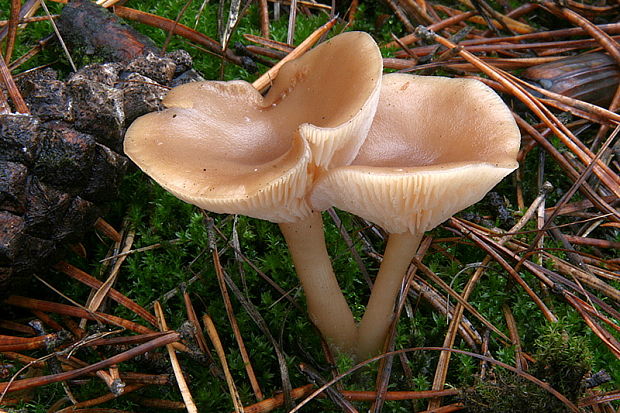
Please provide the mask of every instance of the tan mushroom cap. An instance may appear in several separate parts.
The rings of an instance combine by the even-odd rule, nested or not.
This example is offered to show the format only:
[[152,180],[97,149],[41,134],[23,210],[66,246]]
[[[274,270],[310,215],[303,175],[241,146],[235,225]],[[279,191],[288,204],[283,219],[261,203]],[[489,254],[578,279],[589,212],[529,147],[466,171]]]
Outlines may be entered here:
[[457,212],[477,202],[504,177],[519,166],[516,161],[520,140],[520,132],[509,110],[498,95],[482,83],[475,80],[417,76],[402,74],[384,75],[378,109],[368,137],[351,165],[333,169],[322,175],[316,184],[311,196],[312,206],[319,209],[335,206],[365,218],[381,226],[390,233],[410,232],[416,234],[432,229]]
[[213,212],[242,214],[277,222],[293,222],[306,216],[310,211],[306,198],[317,165],[327,166],[344,164],[352,161],[369,130],[379,97],[382,62],[378,48],[370,36],[361,32],[343,33],[318,46],[301,57],[284,65],[264,99],[248,82],[201,82],[182,85],[170,91],[163,102],[168,109],[161,112],[148,114],[136,120],[127,131],[124,145],[126,154],[143,170],[165,188],[181,199]]
[[361,145],[366,137],[374,116],[378,102],[382,77],[383,61],[378,47],[370,35],[364,32],[345,32],[323,43],[305,55],[283,66],[265,99],[263,105],[274,112],[273,115],[284,119],[289,118],[303,121],[300,130],[302,137],[310,143],[313,155],[313,163],[324,168],[348,164],[355,158]]

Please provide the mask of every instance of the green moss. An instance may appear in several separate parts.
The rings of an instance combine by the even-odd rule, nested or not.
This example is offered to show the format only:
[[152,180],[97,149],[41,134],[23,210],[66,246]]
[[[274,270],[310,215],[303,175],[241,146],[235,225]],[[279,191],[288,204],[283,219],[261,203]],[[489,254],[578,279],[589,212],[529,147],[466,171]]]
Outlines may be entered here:
[[[150,306],[154,300],[162,300],[169,326],[179,328],[187,317],[178,286],[185,284],[198,314],[209,313],[216,324],[244,404],[255,402],[224,306],[213,265],[204,214],[196,208],[178,200],[137,171],[126,177],[119,198],[105,218],[119,229],[125,218],[136,231],[134,249],[161,243],[159,248],[130,255],[121,269],[117,288],[141,305]],[[308,379],[295,368],[300,362],[311,363],[326,378],[331,378],[330,366],[324,361],[319,338],[304,310],[304,300],[283,238],[274,224],[249,218],[208,214],[224,236],[215,235],[223,268],[265,320],[270,331],[286,354],[286,362],[294,387],[306,384]],[[509,302],[516,319],[523,346],[539,360],[532,368],[533,373],[574,400],[582,389],[577,387],[585,371],[606,368],[615,378],[610,388],[620,381],[620,365],[574,310],[560,299],[549,297],[554,313],[563,320],[563,324],[547,327],[540,311],[520,287],[515,286],[501,267],[492,262],[468,301],[493,324],[507,332],[501,306]],[[551,394],[511,373],[495,368],[492,379],[481,382],[473,380],[480,365],[466,356],[453,356],[448,379],[449,384],[475,388],[467,397],[472,399],[472,412],[518,412],[519,406],[527,406],[527,413],[562,408]],[[272,345],[233,295],[233,309],[261,387],[266,395],[273,395],[282,389],[277,359]],[[337,227],[326,216],[326,239],[341,286],[357,318],[361,317],[370,292]],[[423,301],[411,300],[412,315],[404,312],[397,329],[396,347],[434,346],[443,342],[448,320]],[[485,253],[478,248],[462,243],[441,243],[450,256],[431,248],[424,263],[460,292]],[[208,367],[181,356],[193,395],[202,411],[233,411],[225,382],[212,374]],[[414,376],[410,381],[396,359],[391,376],[391,390],[428,390],[431,386],[439,352],[417,352],[408,354],[408,365]],[[400,36],[405,34],[401,24],[383,2],[362,2],[352,29],[369,31],[378,42],[391,42],[390,32]],[[257,76],[203,51],[175,35],[167,49],[186,48],[192,55],[197,69],[208,79],[253,79]],[[350,214],[338,212],[345,230],[354,237],[355,247],[370,274],[375,275],[378,262],[368,255],[356,235],[362,230],[377,251],[382,252],[384,243]],[[128,6],[174,20],[184,3],[174,0],[141,0],[129,2]],[[84,242],[90,254],[89,260],[72,259],[78,266],[96,275],[102,269],[97,260],[105,255],[110,245],[92,235]],[[22,55],[52,30],[48,22],[40,22],[20,31],[15,56]],[[27,406],[28,411],[43,412],[63,393],[59,385],[53,385],[37,391],[35,398]],[[375,364],[342,381],[347,389],[368,390],[374,388],[377,368]],[[297,309],[228,246],[236,230],[243,255],[285,290],[301,309]],[[217,39],[217,2],[210,2],[198,19],[196,30]],[[322,12],[309,17],[299,13],[294,41],[299,42],[329,18]],[[90,290],[57,274],[46,278],[72,298],[83,303]],[[548,159],[545,176],[559,189],[550,195],[548,202],[554,204],[569,184],[560,168]],[[259,34],[256,6],[251,6],[230,41],[247,43],[241,36],[245,33]],[[50,62],[57,69],[69,71],[60,50],[53,46],[19,70]],[[527,157],[524,186],[526,200],[536,197],[536,157],[534,153]],[[492,334],[489,343],[491,354],[500,360],[513,364],[515,351]],[[178,390],[172,385],[147,387],[141,394],[150,397],[179,400]],[[81,401],[104,394],[108,391],[99,383],[74,389]],[[193,28],[202,2],[192,2],[180,22]],[[162,45],[166,37],[165,31],[140,24],[131,24]],[[272,38],[282,41],[286,38],[288,20],[284,17],[271,25]],[[149,411],[122,397],[105,407],[143,411]],[[328,399],[312,402],[310,409],[327,413],[339,411]],[[412,403],[390,402],[384,408],[385,412],[410,411]],[[497,190],[514,204],[512,182],[508,178]],[[538,281],[528,272],[519,273],[537,293],[542,296]],[[134,361],[121,365],[127,371],[144,371],[145,363]],[[336,361],[338,371],[345,371],[353,364],[349,358],[339,357]],[[135,314],[115,306],[113,313],[136,321]],[[0,0],[0,20],[8,17],[8,0]],[[439,227],[430,234],[437,239],[454,235]],[[100,355],[85,351],[79,355],[87,361],[100,360]],[[390,14],[385,24],[376,27],[377,16]],[[454,347],[470,350],[458,337]],[[413,403],[419,411],[425,408],[426,400]],[[63,6],[48,2],[53,14]],[[560,246],[547,238],[547,246]],[[473,319],[474,326],[482,331],[481,324]],[[170,291],[174,292],[170,298],[162,299]],[[367,408],[367,404],[358,404],[360,410]],[[473,268],[459,272],[469,264]],[[470,211],[481,212],[475,205]],[[532,222],[526,229],[536,229]]]
[[[586,338],[570,335],[564,328],[562,323],[549,323],[535,342],[536,351],[533,356],[536,360],[529,373],[547,383],[562,394],[574,404],[584,392],[583,378],[592,368],[592,356]],[[518,413],[539,412],[562,413],[567,412],[567,407],[555,396],[536,384],[514,373],[501,368],[494,368],[489,376],[482,380],[477,380],[472,388],[462,392],[463,402],[470,413],[487,413],[514,412]]]
[[537,361],[534,365],[532,374],[543,379],[553,387],[572,401],[576,401],[583,391],[582,380],[585,374],[591,371],[593,359],[588,341],[585,337],[572,336],[564,329],[561,323],[548,325],[535,343],[536,349],[535,357]]

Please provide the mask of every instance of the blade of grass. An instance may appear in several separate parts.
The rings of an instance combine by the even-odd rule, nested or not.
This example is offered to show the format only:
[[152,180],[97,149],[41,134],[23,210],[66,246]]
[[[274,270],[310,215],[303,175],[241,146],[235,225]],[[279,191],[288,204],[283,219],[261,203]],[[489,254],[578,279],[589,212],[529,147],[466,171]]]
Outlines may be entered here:
[[230,3],[228,17],[225,25],[223,28],[220,41],[224,50],[226,50],[232,33],[238,22],[240,13],[241,5],[241,0],[231,0]]
[[187,9],[191,4],[192,0],[187,0],[183,6],[179,11],[175,20],[175,25],[171,27],[162,46],[162,51],[165,52],[171,40],[174,33],[174,29],[178,24],[180,20],[185,13]]
[[406,349],[398,350],[383,354],[364,361],[360,363],[343,373],[339,375],[317,389],[296,406],[296,407],[288,413],[296,413],[319,394],[323,392],[328,387],[348,376],[357,370],[383,358],[400,354],[404,352],[427,351],[449,351],[458,354],[464,355],[482,360],[508,370],[527,380],[532,382],[550,393],[564,403],[569,410],[575,413],[579,413],[579,409],[569,400],[563,395],[546,383],[527,373],[507,364],[486,356],[466,351],[442,347],[415,347]]
[[256,398],[259,400],[265,399],[257,379],[242,336],[236,319],[226,284],[225,279],[224,272],[220,262],[218,249],[215,240],[215,234],[213,229],[214,223],[209,217],[205,215],[207,222],[207,228],[209,239],[209,247],[212,253],[212,257],[219,287],[229,321],[233,330],[234,335],[241,354],[248,377]]
[[464,226],[462,221],[453,217],[449,221],[450,224],[456,228],[473,241],[485,251],[509,273],[514,281],[519,285],[520,285],[541,311],[546,319],[551,322],[556,322],[557,318],[548,308],[544,303],[521,277],[513,267],[512,267],[488,244],[489,240],[484,240]]
[[[348,401],[344,397],[339,391],[338,389],[334,388],[328,387],[325,392],[327,397],[339,407],[342,412],[349,413],[358,413],[358,410]],[[308,377],[309,380],[313,382],[317,386],[321,386],[327,382],[318,372],[309,365],[305,363],[300,363],[298,367],[301,372]]]
[[115,242],[121,242],[122,238],[119,232],[111,225],[102,218],[100,217],[95,221],[94,228],[99,231],[103,234],[110,239]]
[[[24,114],[30,113],[29,109],[26,104],[22,96],[17,87],[3,56],[0,51],[0,80],[3,82],[17,112]],[[1,106],[8,107],[4,102],[1,102],[0,103]],[[4,101],[4,97],[1,99]]]
[[[523,34],[531,33],[537,31],[534,27],[518,21],[504,15],[496,11],[487,5],[483,8],[488,12],[501,24],[507,28],[518,33]],[[471,0],[457,0],[461,3],[473,9],[475,8]]]
[[236,413],[240,413],[244,412],[244,408],[237,390],[226,360],[226,355],[215,326],[211,318],[207,313],[202,316],[203,324],[219,358],[227,383]]
[[[576,138],[572,134],[551,112],[526,90],[509,79],[501,69],[496,69],[485,63],[474,55],[465,50],[459,49],[458,54],[465,59],[474,65],[492,79],[498,82],[533,111],[577,157],[585,164],[594,166],[594,172],[611,191],[618,196],[620,196],[620,178],[611,171],[608,166],[597,161],[592,162],[592,155],[587,147]],[[424,37],[429,40],[433,40],[450,49],[458,48],[455,44],[421,26],[416,29],[416,35]]]
[[[77,403],[71,406],[55,411],[55,413],[70,413],[76,411],[76,409],[87,407],[96,406],[109,401],[116,399],[118,396],[111,393],[106,394],[92,399]],[[140,389],[146,386],[145,384],[132,384],[134,385],[129,385],[124,388],[123,395],[128,394],[135,391]]]
[[[56,270],[60,271],[74,279],[92,288],[100,288],[103,283],[89,274],[66,262],[62,261],[53,266]],[[115,301],[134,312],[152,325],[157,327],[157,321],[155,317],[145,309],[118,291],[113,288],[110,288],[108,295],[111,299]]]
[[[557,149],[539,132],[517,114],[513,112],[513,116],[520,128],[529,134],[533,138],[553,157],[572,180],[577,180],[579,177],[579,173]],[[601,197],[594,190],[590,185],[584,182],[578,187],[582,194],[601,210],[607,213],[613,214],[613,218],[616,222],[620,222],[620,213]]]
[[222,274],[226,283],[236,297],[255,323],[257,325],[273,346],[278,362],[284,395],[285,407],[288,409],[292,407],[292,388],[285,355],[276,340],[271,333],[267,324],[260,313],[248,298],[244,296],[239,288],[224,270]]
[[[262,401],[249,406],[244,407],[245,413],[267,413],[272,411],[283,406],[284,404],[284,394],[278,394],[271,398],[266,399]],[[305,397],[310,394],[315,386],[312,384],[308,384],[291,390],[291,397],[295,400],[300,398]]]
[[[448,369],[451,356],[451,352],[441,352],[439,358],[436,369],[432,389],[439,390],[443,389],[448,372]],[[444,340],[444,347],[450,348],[453,346],[459,324],[464,312],[464,306],[460,303],[458,303]],[[483,260],[480,266],[474,273],[466,285],[462,293],[463,300],[467,300],[478,282],[484,273],[485,269],[491,260],[491,256],[487,255]],[[515,232],[522,228],[533,216],[536,210],[545,197],[547,193],[543,192],[535,199],[519,222],[512,228],[510,232]],[[430,409],[439,407],[440,399],[432,399],[427,407]],[[506,237],[498,242],[506,242],[510,237]]]
[[486,326],[506,341],[510,341],[508,337],[490,322],[477,310],[470,304],[466,300],[444,281],[425,265],[419,261],[419,260],[416,256],[413,261],[420,270],[426,276],[432,281],[438,284],[445,291],[462,305],[474,316]]
[[291,0],[289,10],[290,10],[289,14],[289,18],[287,32],[287,42],[290,46],[294,44],[294,38],[297,16],[297,0]]
[[115,14],[123,18],[135,21],[172,32],[204,47],[210,52],[216,55],[224,57],[231,62],[240,66],[244,66],[241,58],[228,49],[224,50],[218,42],[207,36],[180,23],[176,23],[172,20],[163,17],[122,6],[116,6],[114,9]]
[[90,301],[86,307],[92,311],[98,310],[106,296],[107,296],[115,283],[121,267],[127,256],[126,254],[132,247],[135,236],[135,230],[129,230],[124,240],[124,244],[121,251],[121,256],[116,261],[108,277],[97,290]]
[[[186,408],[189,413],[198,413],[198,410],[194,402],[190,391],[186,381],[181,367],[178,361],[174,347],[170,344],[167,344],[166,347],[172,366],[174,374]],[[159,302],[155,302],[154,308],[156,316],[158,320],[160,330],[163,332],[169,331],[164,315],[163,310]]]
[[528,370],[527,358],[523,357],[523,352],[521,342],[517,325],[516,320],[513,313],[508,304],[504,303],[502,306],[502,309],[509,332],[512,343],[515,349],[515,368],[526,371]]
[[596,335],[609,349],[619,360],[620,358],[620,342],[606,330],[601,327],[582,307],[572,294],[568,292],[564,292],[564,296],[567,300],[576,310],[590,328]]
[[90,312],[84,309],[73,306],[46,301],[17,296],[13,295],[6,299],[4,303],[15,306],[25,308],[31,310],[37,310],[83,318],[91,320],[103,322],[125,328],[132,331],[143,334],[153,333],[153,330],[136,323],[112,315],[99,312]]
[[17,32],[18,27],[21,8],[21,0],[11,0],[10,5],[10,12],[9,19],[7,27],[7,39],[5,45],[5,63],[7,66],[10,62],[14,49]]
[[171,332],[163,336],[154,339],[148,342],[104,360],[95,363],[82,368],[62,373],[45,376],[15,380],[0,383],[0,390],[2,393],[0,396],[0,402],[6,392],[12,392],[59,382],[73,379],[80,376],[97,371],[115,364],[117,364],[154,349],[179,340],[180,336],[177,332]]
[[620,65],[620,47],[617,42],[603,31],[579,14],[565,7],[557,7],[553,2],[546,0],[541,2],[543,6],[553,13],[564,17],[574,24],[580,27],[597,41]]
[[268,0],[259,0],[260,23],[261,31],[261,35],[266,38],[270,38],[269,17]]

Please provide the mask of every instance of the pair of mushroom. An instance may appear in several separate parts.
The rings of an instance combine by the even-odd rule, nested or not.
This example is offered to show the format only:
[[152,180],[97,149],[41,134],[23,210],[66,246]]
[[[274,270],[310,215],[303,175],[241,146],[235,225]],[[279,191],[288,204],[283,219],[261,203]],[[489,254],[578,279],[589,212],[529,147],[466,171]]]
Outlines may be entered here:
[[[495,93],[479,81],[395,74],[382,75],[382,59],[376,43],[364,32],[348,32],[332,38],[297,59],[285,64],[264,97],[247,82],[202,82],[183,85],[171,90],[163,102],[167,110],[142,116],[131,125],[125,139],[125,152],[140,168],[178,198],[213,212],[242,214],[278,223],[286,240],[305,294],[310,318],[334,349],[362,358],[380,352],[393,316],[394,304],[406,270],[425,231],[433,228],[455,213],[480,200],[498,181],[515,169],[520,134],[509,110]],[[336,280],[325,244],[320,211],[334,206],[374,222],[390,233],[384,257],[363,319],[357,324]]]

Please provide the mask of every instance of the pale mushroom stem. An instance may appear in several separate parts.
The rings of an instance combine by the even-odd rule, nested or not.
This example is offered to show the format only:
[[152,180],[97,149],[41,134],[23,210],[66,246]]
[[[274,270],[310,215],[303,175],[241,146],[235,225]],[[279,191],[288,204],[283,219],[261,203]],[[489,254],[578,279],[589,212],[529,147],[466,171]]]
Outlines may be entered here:
[[399,291],[408,267],[417,250],[423,234],[414,234],[408,233],[390,234],[379,271],[374,284],[365,313],[358,327],[357,353],[359,360],[376,355],[382,350],[388,330],[393,319],[394,313],[395,301]]
[[324,237],[322,218],[320,212],[314,212],[307,218],[299,222],[290,224],[283,223],[279,225],[288,245],[295,267],[306,297],[308,312],[312,321],[320,331],[326,340],[337,352],[352,353],[355,347],[356,327],[352,313],[343,295],[332,268],[331,261],[326,249]]

